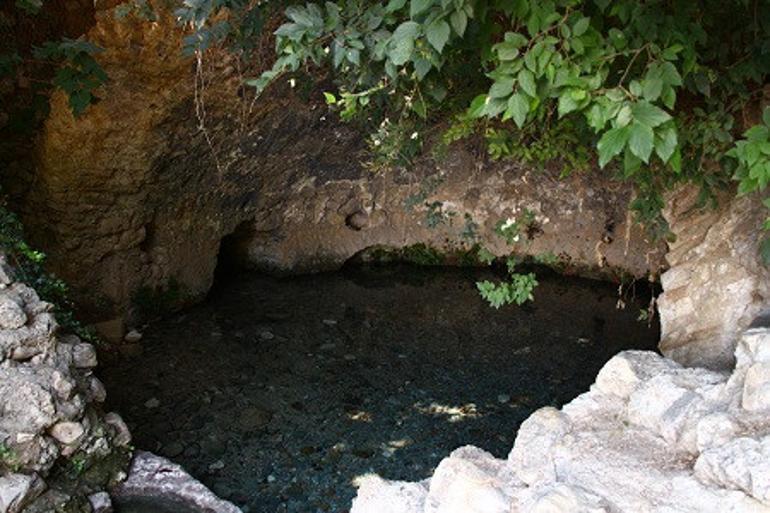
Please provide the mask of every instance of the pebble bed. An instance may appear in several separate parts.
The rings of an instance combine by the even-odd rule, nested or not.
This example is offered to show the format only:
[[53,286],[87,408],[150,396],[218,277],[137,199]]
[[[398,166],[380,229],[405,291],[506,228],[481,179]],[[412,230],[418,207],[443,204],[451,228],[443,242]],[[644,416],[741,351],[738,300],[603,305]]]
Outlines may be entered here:
[[392,267],[351,268],[337,273],[280,279],[249,273],[218,285],[207,302],[142,329],[142,340],[123,347],[123,355],[100,369],[107,387],[109,407],[124,414],[138,447],[172,458],[219,495],[250,513],[346,513],[354,496],[356,477],[374,472],[387,479],[418,480],[429,476],[439,461],[455,448],[471,443],[503,458],[511,448],[519,424],[534,410],[545,405],[559,406],[585,390],[604,363],[618,351],[631,348],[655,349],[659,330],[637,319],[646,301],[624,298],[626,308],[618,309],[617,287],[581,279],[541,276],[534,304],[491,309],[478,295],[474,281],[491,277],[487,270]]

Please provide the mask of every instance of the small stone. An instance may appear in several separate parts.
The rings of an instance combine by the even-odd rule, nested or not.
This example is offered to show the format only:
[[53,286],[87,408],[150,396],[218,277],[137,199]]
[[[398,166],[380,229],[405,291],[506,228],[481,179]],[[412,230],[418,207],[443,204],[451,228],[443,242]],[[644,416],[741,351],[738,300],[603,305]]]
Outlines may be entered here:
[[322,320],[322,323],[327,326],[333,326],[337,325],[337,321],[333,319],[326,319]]
[[275,338],[275,335],[271,332],[266,330],[261,332],[259,336],[261,340],[267,341],[271,340]]
[[274,475],[271,474],[267,476],[266,480],[268,483],[272,483],[276,481],[276,479]]
[[183,453],[184,449],[183,444],[178,441],[175,441],[163,447],[163,454],[170,458],[174,458],[178,456]]
[[497,397],[497,401],[501,404],[505,404],[511,401],[511,396],[506,394],[499,394]]
[[153,397],[145,402],[144,404],[146,408],[151,409],[152,409],[156,408],[160,406],[160,402],[157,398]]
[[71,398],[76,385],[59,371],[55,371],[52,373],[53,383],[53,387],[59,398],[67,400]]
[[336,348],[336,344],[334,343],[328,343],[321,345],[319,349],[324,351],[329,350]]
[[356,360],[356,357],[354,355],[350,354],[346,354],[342,357],[347,361],[352,361]]
[[27,316],[24,312],[20,304],[7,295],[0,296],[0,328],[5,329],[18,329],[25,325],[27,321]]
[[112,503],[109,494],[106,492],[98,492],[87,497],[91,505],[92,511],[94,513],[113,513],[113,508]]
[[104,420],[105,423],[113,429],[113,442],[118,446],[127,446],[131,441],[131,436],[130,431],[120,415],[114,412],[110,412],[105,415]]
[[356,231],[359,231],[364,228],[368,227],[369,223],[369,216],[364,210],[359,210],[348,215],[345,220],[345,224],[350,228]]
[[212,472],[221,470],[225,468],[225,463],[221,460],[217,460],[217,461],[209,465],[208,468]]
[[59,422],[52,427],[49,432],[52,437],[62,444],[66,445],[70,445],[76,442],[83,435],[85,431],[82,425],[77,422]]
[[138,331],[134,329],[132,330],[131,330],[125,335],[124,340],[129,343],[134,343],[139,342],[142,338],[143,335]]
[[97,366],[97,358],[96,351],[93,345],[88,343],[78,343],[73,348],[73,362],[76,368],[85,369],[93,368]]

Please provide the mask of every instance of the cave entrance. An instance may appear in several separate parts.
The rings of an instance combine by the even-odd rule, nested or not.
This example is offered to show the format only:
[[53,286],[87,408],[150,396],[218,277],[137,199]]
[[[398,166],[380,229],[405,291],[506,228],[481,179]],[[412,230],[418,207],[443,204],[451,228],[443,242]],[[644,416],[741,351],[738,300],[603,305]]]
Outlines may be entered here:
[[494,277],[489,269],[391,266],[350,266],[339,272],[287,278],[244,272],[222,284],[206,302],[149,327],[143,335],[144,353],[103,369],[111,408],[124,412],[139,448],[156,452],[178,462],[217,493],[250,512],[346,512],[355,493],[352,480],[371,471],[390,479],[418,480],[427,477],[440,459],[459,446],[473,444],[504,458],[512,446],[518,425],[534,410],[545,405],[558,406],[586,390],[603,364],[615,353],[627,348],[655,349],[659,331],[636,319],[647,297],[618,310],[616,285],[541,274],[534,304],[492,310],[477,294],[475,281]]

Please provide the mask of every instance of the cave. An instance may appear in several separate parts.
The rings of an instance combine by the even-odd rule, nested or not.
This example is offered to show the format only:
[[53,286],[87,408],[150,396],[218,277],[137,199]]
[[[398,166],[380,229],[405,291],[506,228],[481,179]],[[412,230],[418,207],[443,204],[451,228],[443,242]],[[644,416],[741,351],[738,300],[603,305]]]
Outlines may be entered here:
[[163,0],[15,0],[0,8],[0,513],[770,513],[770,92],[768,0],[711,2],[418,0],[302,2]]

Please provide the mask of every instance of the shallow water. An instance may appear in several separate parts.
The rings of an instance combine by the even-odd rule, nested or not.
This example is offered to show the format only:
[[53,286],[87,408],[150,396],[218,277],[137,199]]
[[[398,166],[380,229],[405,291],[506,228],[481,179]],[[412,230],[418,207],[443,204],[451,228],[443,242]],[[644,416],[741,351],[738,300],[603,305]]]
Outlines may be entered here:
[[218,287],[206,303],[144,329],[143,354],[113,363],[101,371],[109,391],[109,406],[125,415],[138,447],[171,457],[216,492],[252,513],[346,512],[355,493],[353,478],[372,471],[386,478],[416,480],[429,476],[433,467],[453,449],[469,443],[504,458],[512,445],[518,425],[536,408],[546,405],[560,405],[586,390],[603,364],[615,353],[627,348],[654,349],[659,332],[636,320],[642,303],[617,310],[617,287],[585,280],[541,276],[534,305],[490,309],[476,293],[475,280],[490,276],[485,270],[378,267],[281,280],[249,273]]
[[156,498],[131,498],[119,499],[115,501],[114,506],[115,513],[201,513],[200,511],[189,508],[183,503],[165,499],[161,500]]

